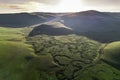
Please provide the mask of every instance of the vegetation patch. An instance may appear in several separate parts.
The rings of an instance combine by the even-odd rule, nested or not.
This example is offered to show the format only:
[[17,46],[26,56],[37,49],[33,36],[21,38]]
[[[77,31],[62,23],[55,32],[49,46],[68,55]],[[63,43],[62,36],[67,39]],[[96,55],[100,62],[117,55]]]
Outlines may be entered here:
[[99,53],[98,52],[101,45],[101,43],[91,40],[85,37],[74,35],[62,36],[55,36],[39,35],[41,36],[32,37],[28,39],[30,41],[34,48],[36,55],[40,56],[42,55],[46,55],[50,54],[53,58],[55,63],[59,66],[59,68],[56,72],[56,76],[58,79],[59,80],[74,80],[76,78],[76,74],[78,74],[77,72],[81,73],[82,75],[82,71],[86,69],[90,66],[94,65],[96,63],[96,59],[94,58],[98,57]]

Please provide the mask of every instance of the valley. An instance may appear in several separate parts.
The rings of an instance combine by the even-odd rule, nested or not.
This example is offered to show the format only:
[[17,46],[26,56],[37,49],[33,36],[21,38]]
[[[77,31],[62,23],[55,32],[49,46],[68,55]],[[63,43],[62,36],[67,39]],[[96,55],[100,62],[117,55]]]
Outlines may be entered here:
[[29,13],[7,14],[0,14],[0,70],[0,80],[120,80],[120,58],[119,60],[120,54],[120,31],[119,33],[120,25],[120,14],[118,13],[113,13],[101,12],[90,10],[92,11],[87,11],[75,13],[61,13],[63,14],[57,13]]

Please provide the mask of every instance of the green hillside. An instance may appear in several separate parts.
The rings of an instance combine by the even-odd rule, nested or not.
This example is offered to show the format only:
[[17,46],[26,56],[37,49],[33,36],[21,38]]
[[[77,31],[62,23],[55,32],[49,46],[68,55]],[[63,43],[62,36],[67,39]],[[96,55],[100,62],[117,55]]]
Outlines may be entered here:
[[20,41],[24,40],[24,36],[22,32],[23,28],[8,28],[0,27],[0,41]]
[[[45,73],[51,69],[49,68],[53,66],[56,64],[54,64],[52,59],[50,55],[42,56],[36,56],[34,53],[34,49],[33,51],[32,46],[22,43],[18,42],[11,42],[5,41],[1,41],[0,44],[0,80],[47,80],[51,79],[51,80],[53,79]],[[52,72],[54,71],[49,71]],[[52,77],[52,73],[51,76]]]
[[21,78],[25,75],[22,73],[25,73],[25,69],[26,69],[28,64],[26,58],[30,56],[33,56],[33,51],[30,47],[29,45],[26,45],[22,43],[13,42],[1,41],[0,42],[0,80],[24,80],[24,78]]
[[[37,56],[34,52],[34,48],[33,50],[32,45],[26,44],[26,42],[25,37],[27,33],[22,33],[26,31],[26,28],[8,28],[0,27],[0,80],[53,80],[53,78],[56,79],[54,73],[54,71],[49,71],[51,66],[56,66],[56,65],[53,60],[51,56],[49,55]],[[51,72],[53,74],[48,75],[47,71]]]
[[104,52],[103,57],[102,57],[104,61],[105,61],[109,64],[113,66],[115,66],[115,67],[120,69],[119,66],[120,68],[120,41],[116,41],[118,42],[113,42],[109,44],[104,48]]

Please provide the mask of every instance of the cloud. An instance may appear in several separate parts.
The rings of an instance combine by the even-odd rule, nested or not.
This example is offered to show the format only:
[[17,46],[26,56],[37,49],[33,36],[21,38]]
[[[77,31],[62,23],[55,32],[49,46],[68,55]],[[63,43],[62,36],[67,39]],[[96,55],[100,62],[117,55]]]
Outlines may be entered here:
[[46,11],[50,8],[52,8],[52,5],[49,5],[41,3],[34,1],[29,1],[29,2],[21,4],[17,3],[13,4],[7,3],[0,3],[0,9],[1,9],[2,7],[2,11],[0,10],[1,12],[4,11],[2,12],[7,12],[8,9],[10,13],[13,12],[11,13],[18,12],[36,12],[41,11],[39,12]]
[[29,2],[31,0],[0,0],[0,3],[9,4],[19,4]]
[[22,12],[29,12],[29,8],[28,10],[25,6],[24,8],[25,5],[13,4],[2,4],[4,3],[0,4],[1,8],[0,13],[9,13],[7,12],[11,13]]
[[35,1],[40,3],[51,4],[56,4],[60,2],[60,0],[32,0],[30,1]]
[[90,9],[88,10],[92,9],[102,11],[106,11],[115,12],[113,11],[118,12],[120,11],[120,0],[84,0],[84,3],[87,10]]
[[6,11],[11,12],[67,12],[85,10],[92,10],[107,11],[118,11],[116,12],[120,11],[120,0],[0,0],[0,13],[3,12],[8,12]]
[[21,7],[17,5],[12,5],[14,4],[10,5],[12,4],[0,4],[1,7],[12,9],[23,9]]
[[7,3],[12,4],[20,4],[27,3],[33,1],[33,2],[37,2],[45,4],[55,4],[59,3],[60,0],[0,0],[0,3],[5,3],[9,4]]
[[102,5],[107,6],[120,6],[120,0],[84,0],[84,3],[88,5],[95,6],[101,6],[99,5],[104,6]]

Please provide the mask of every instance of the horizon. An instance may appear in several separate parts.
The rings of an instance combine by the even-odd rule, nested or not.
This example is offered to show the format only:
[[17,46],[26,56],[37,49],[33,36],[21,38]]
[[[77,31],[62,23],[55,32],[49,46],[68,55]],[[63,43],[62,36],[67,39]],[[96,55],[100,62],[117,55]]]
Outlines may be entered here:
[[90,11],[102,12],[100,13],[104,12],[102,13],[106,12],[104,13],[120,13],[120,11],[116,12],[117,11],[105,11],[93,10],[83,10],[85,11],[72,12],[12,12],[4,13],[0,13],[1,14],[22,14],[26,13],[30,14],[35,13],[45,13],[58,14],[62,14],[66,13],[64,14],[69,13],[80,13]]

